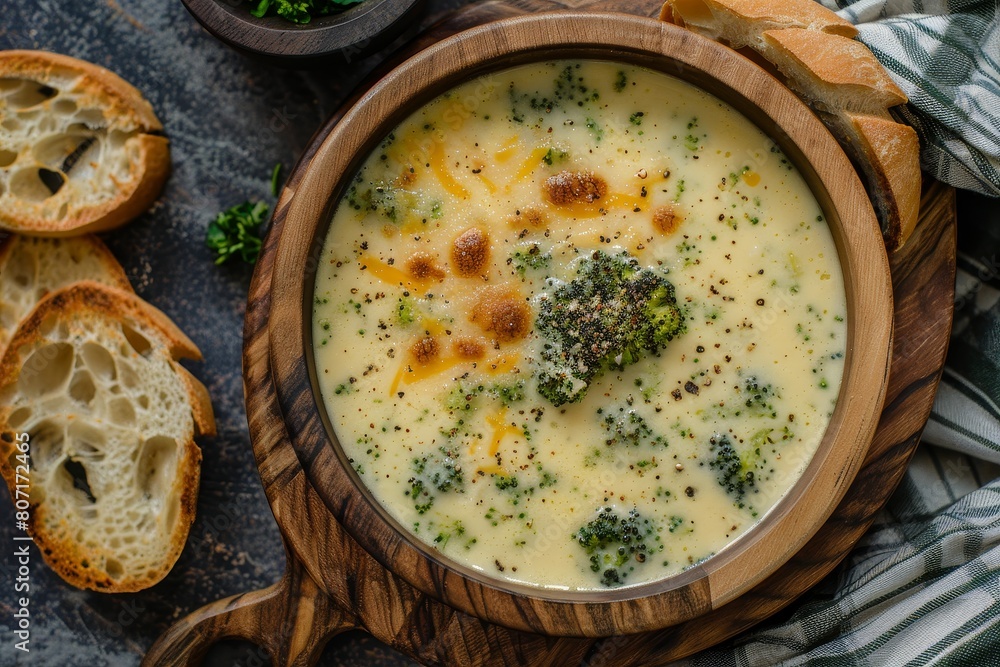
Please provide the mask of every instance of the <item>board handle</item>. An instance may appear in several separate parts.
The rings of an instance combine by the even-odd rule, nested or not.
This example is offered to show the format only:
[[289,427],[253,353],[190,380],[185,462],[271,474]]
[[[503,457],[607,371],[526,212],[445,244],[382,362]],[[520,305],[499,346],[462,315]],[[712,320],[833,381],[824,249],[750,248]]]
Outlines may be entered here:
[[279,582],[267,588],[226,598],[200,608],[174,624],[152,646],[141,663],[142,667],[197,667],[213,643],[227,639],[242,639],[255,643],[267,651],[274,667],[310,667],[315,664],[329,639],[337,634],[358,627],[354,615],[336,606],[296,561],[289,555],[285,574]]

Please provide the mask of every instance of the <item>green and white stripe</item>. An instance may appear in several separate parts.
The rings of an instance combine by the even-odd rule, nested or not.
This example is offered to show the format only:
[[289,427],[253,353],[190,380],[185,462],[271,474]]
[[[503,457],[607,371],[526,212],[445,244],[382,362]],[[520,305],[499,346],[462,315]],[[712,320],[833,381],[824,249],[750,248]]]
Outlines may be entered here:
[[1000,198],[1000,2],[979,0],[861,0],[857,2],[822,0],[823,4],[858,25],[860,40],[869,47],[909,98],[909,104],[894,109],[900,120],[913,126],[921,138],[921,167],[942,182]]

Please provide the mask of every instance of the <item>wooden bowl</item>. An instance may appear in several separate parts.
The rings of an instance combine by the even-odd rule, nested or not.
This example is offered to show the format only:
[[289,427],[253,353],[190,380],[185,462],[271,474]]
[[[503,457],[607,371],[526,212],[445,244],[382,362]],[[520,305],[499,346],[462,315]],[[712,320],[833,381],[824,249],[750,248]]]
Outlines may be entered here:
[[385,45],[410,25],[412,16],[422,8],[424,0],[367,0],[338,14],[314,18],[307,24],[296,24],[278,16],[255,17],[249,13],[254,4],[246,0],[182,0],[189,12],[214,36],[239,51],[284,65],[308,66],[320,64],[333,59],[349,62],[362,58]]
[[[506,20],[475,28],[439,43],[398,66],[361,98],[304,161],[295,193],[283,197],[285,223],[277,242],[270,293],[270,362],[279,406],[298,461],[329,512],[379,564],[424,593],[460,611],[509,628],[548,635],[593,637],[643,632],[684,622],[719,607],[755,586],[793,556],[826,521],[853,480],[873,437],[885,393],[891,349],[893,307],[888,263],[871,204],[851,164],[826,128],[799,100],[771,76],[730,49],[670,25],[626,15],[561,12]],[[594,58],[640,65],[684,79],[734,106],[780,145],[812,188],[832,229],[843,270],[848,303],[848,340],[845,370],[837,406],[826,434],[801,479],[756,526],[712,558],[677,575],[656,582],[607,591],[559,592],[500,582],[454,562],[415,539],[384,512],[355,474],[338,444],[317,388],[310,327],[315,269],[333,210],[344,188],[370,150],[409,113],[456,84],[489,71],[533,61],[561,58]]]

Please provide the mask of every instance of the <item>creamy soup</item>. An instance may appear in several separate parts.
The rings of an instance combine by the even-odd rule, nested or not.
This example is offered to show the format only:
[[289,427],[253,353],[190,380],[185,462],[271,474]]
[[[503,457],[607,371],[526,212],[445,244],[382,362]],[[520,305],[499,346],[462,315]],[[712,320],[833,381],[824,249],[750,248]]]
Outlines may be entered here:
[[754,525],[798,479],[823,436],[838,397],[846,342],[844,282],[831,232],[815,197],[777,145],[734,109],[685,82],[651,70],[607,62],[557,61],[517,67],[467,82],[423,106],[387,136],[364,163],[336,208],[316,279],[313,338],[321,391],[339,440],[360,478],[387,511],[419,540],[485,575],[551,589],[602,589],[659,580],[709,558]]

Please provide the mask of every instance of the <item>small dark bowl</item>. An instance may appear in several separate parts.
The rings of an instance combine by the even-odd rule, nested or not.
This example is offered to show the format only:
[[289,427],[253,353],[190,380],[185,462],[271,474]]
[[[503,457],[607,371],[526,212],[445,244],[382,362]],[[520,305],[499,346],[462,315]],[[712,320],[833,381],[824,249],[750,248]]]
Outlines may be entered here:
[[300,67],[315,66],[335,60],[350,62],[360,59],[386,45],[413,22],[408,19],[423,8],[424,0],[365,0],[341,13],[313,18],[309,24],[296,24],[278,16],[257,18],[249,13],[254,4],[245,0],[181,0],[186,8],[211,34],[236,50],[280,65]]

